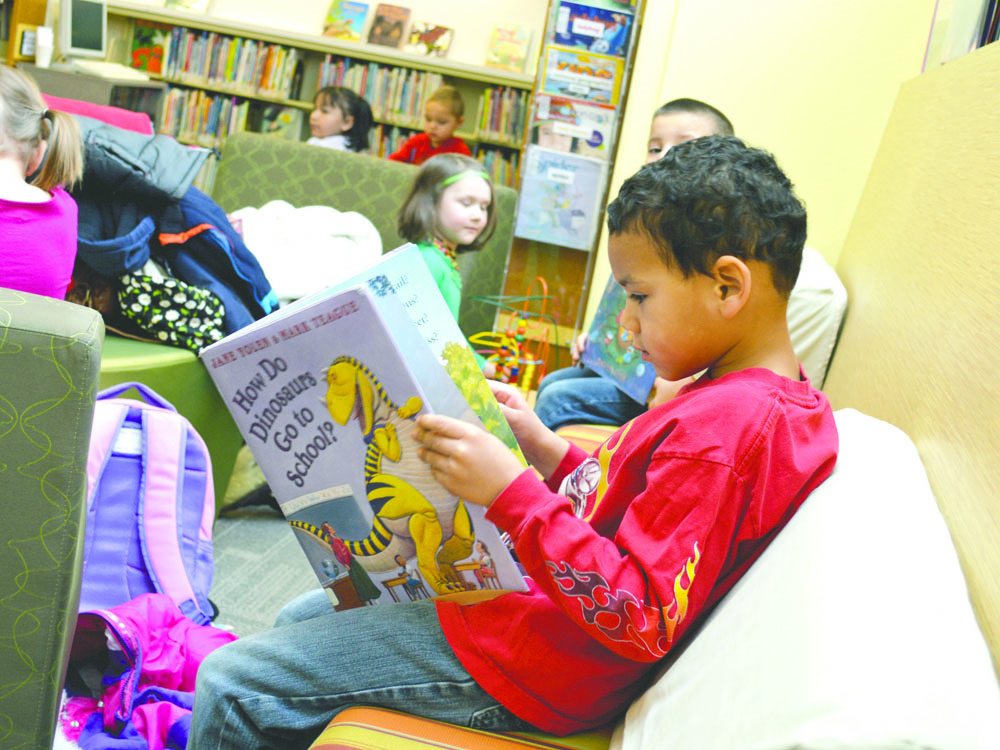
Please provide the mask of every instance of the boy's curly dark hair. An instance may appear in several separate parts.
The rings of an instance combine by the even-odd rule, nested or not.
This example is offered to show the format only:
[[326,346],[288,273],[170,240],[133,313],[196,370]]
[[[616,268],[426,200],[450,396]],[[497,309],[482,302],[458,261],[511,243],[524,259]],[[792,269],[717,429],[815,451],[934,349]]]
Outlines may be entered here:
[[685,142],[671,148],[662,158],[649,164],[624,182],[616,198],[607,207],[609,233],[644,233],[654,242],[667,266],[679,268],[686,278],[695,273],[708,274],[713,262],[723,254],[768,263],[775,289],[787,298],[797,280],[806,236],[806,211],[788,179],[768,152],[747,146],[737,137],[714,135]]

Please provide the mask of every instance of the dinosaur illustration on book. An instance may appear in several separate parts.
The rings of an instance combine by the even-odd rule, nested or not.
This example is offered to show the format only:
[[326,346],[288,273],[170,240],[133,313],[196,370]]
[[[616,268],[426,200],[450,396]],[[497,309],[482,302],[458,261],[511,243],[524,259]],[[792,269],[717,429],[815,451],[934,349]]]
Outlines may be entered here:
[[391,400],[376,376],[363,364],[352,357],[340,356],[323,372],[328,386],[325,399],[330,416],[341,426],[357,419],[366,447],[364,473],[367,497],[374,515],[371,531],[365,539],[344,542],[367,570],[378,572],[394,569],[397,553],[406,558],[416,557],[418,568],[434,591],[440,594],[466,590],[453,564],[470,556],[474,539],[472,524],[463,501],[449,494],[425,472],[415,472],[410,479],[402,477],[401,463],[406,455],[416,462],[416,442],[412,436],[414,421],[423,406],[420,397],[412,396],[401,407]]

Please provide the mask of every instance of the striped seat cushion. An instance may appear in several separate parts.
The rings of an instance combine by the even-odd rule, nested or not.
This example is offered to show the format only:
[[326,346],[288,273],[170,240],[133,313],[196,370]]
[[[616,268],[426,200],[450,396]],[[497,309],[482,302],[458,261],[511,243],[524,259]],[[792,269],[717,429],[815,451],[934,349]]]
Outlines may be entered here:
[[474,730],[381,708],[355,707],[340,712],[327,726],[309,750],[425,750],[429,748],[456,750],[509,750],[535,748],[540,749],[607,750],[612,732],[611,726],[562,738],[539,733],[503,733]]

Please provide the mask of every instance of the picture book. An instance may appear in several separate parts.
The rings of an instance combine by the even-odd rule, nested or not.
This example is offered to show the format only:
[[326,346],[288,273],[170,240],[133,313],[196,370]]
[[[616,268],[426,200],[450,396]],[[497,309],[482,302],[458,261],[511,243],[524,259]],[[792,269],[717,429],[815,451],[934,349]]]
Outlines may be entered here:
[[355,41],[360,41],[368,9],[368,3],[349,0],[333,0],[328,10],[323,27],[323,35],[340,39]]
[[532,33],[530,29],[514,24],[497,24],[493,26],[487,47],[485,65],[523,73],[529,53]]
[[376,6],[375,12],[368,35],[368,42],[375,44],[392,47],[400,47],[406,32],[406,27],[410,14],[410,9],[406,7],[381,3]]
[[640,403],[646,402],[650,394],[656,374],[652,365],[644,361],[633,345],[633,334],[620,326],[620,318],[626,302],[626,294],[611,276],[599,303],[588,336],[588,343],[581,356],[581,362],[612,382],[629,397]]
[[616,121],[616,108],[582,102],[578,100],[544,94],[538,94],[532,121],[530,142],[541,147],[596,158],[607,159]]
[[130,67],[155,74],[163,74],[166,66],[166,58],[170,45],[171,26],[156,23],[142,19],[136,19],[131,50]]
[[298,108],[287,106],[269,104],[263,106],[260,116],[259,132],[278,136],[290,140],[296,141],[301,140],[304,117],[304,112]]
[[567,0],[560,0],[552,38],[554,43],[568,47],[578,48],[595,53],[624,57],[627,53],[633,19],[632,13],[621,10],[609,10],[578,2]]
[[603,192],[603,184],[606,162],[531,145],[527,147],[523,165],[523,175],[514,233],[519,237],[587,251],[591,250],[594,243]]
[[542,91],[554,95],[580,99],[599,104],[617,107],[624,68],[623,58],[583,52],[573,49],[549,45],[545,49],[546,54],[543,75]]
[[308,303],[287,307],[203,350],[201,356],[317,576],[336,609],[427,598],[446,593],[489,588],[525,590],[526,586],[496,527],[485,518],[485,509],[448,494],[418,457],[414,423],[419,414],[436,412],[476,424],[480,421],[423,338],[404,305],[411,298],[405,284],[399,289],[384,275],[375,275],[367,284],[313,296]]
[[407,42],[403,46],[403,50],[413,54],[444,57],[451,43],[453,32],[451,28],[415,20],[411,26]]

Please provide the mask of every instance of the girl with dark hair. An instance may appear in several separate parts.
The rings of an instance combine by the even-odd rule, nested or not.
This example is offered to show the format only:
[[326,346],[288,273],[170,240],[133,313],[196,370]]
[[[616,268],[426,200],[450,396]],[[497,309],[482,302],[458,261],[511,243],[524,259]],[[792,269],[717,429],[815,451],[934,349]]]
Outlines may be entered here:
[[373,124],[372,111],[367,101],[351,89],[341,86],[329,86],[319,89],[314,99],[314,108],[310,115],[309,121],[311,136],[306,143],[334,149],[361,152],[367,151],[369,147],[369,133]]

